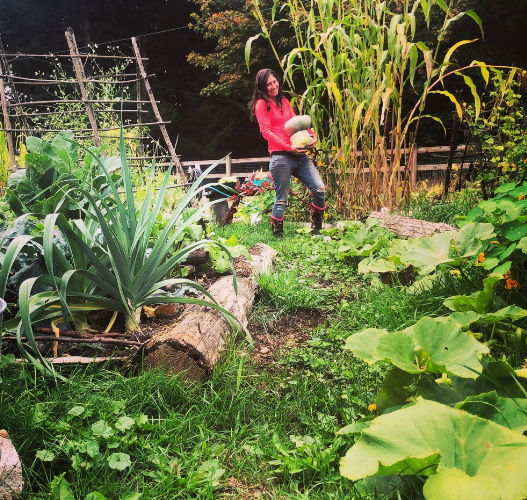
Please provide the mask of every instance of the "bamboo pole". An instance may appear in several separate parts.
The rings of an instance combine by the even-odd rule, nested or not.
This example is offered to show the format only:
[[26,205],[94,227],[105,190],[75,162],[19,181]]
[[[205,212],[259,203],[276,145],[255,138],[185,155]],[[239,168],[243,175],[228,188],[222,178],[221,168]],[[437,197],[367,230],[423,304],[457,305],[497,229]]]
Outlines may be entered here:
[[[82,97],[85,105],[86,110],[93,132],[95,145],[98,147],[102,146],[102,142],[97,129],[97,124],[91,103],[87,102],[89,98],[86,88],[83,82],[86,78],[83,67],[78,58],[78,51],[72,27],[68,29],[65,33],[76,74]],[[102,157],[105,152],[101,152]]]
[[[137,79],[136,88],[137,107],[137,111],[139,130],[139,156],[143,157],[145,153],[144,146],[143,134],[142,121],[141,113],[143,112],[142,108],[141,97],[141,73],[138,61],[136,61],[136,81]],[[144,161],[145,160],[141,159],[140,164],[140,168],[143,169],[144,167]]]
[[182,180],[186,182],[187,181],[187,177],[176,154],[173,146],[165,126],[163,122],[156,103],[154,99],[151,87],[149,82],[146,78],[146,73],[143,66],[136,38],[132,37],[131,39],[138,66],[139,66],[140,72],[144,82],[145,88],[149,96],[154,113],[158,122],[163,136],[178,172]]
[[[60,115],[81,113],[85,113],[85,110],[62,110],[64,111],[47,112],[24,113],[23,116],[31,118],[33,116],[38,117],[36,116],[56,115]],[[119,109],[100,110],[94,109],[94,113],[137,113],[137,110],[134,109],[130,110],[117,110]],[[16,117],[20,115],[14,115],[10,114],[9,117]],[[143,110],[142,113],[146,113],[149,111]],[[25,127],[29,129],[29,126]]]
[[11,126],[8,113],[8,109],[7,100],[5,92],[2,64],[0,64],[0,95],[2,110],[4,116],[3,118],[5,129],[7,141],[10,159],[11,167],[13,171],[17,170],[13,140],[12,135]]
[[[25,106],[30,105],[41,105],[63,103],[86,103],[84,102],[93,103],[135,103],[138,101],[132,100],[128,100],[124,101],[120,99],[112,100],[99,100],[89,99],[85,100],[81,99],[80,100],[70,99],[63,99],[61,100],[33,101],[31,101],[20,103]],[[20,104],[8,104],[8,107],[20,106]],[[150,103],[150,101],[141,101],[144,103]],[[156,101],[154,102],[158,103],[161,101]]]
[[[64,129],[41,129],[37,128],[23,129],[10,129],[0,128],[0,131],[6,131],[8,130],[20,132],[30,131],[49,132],[60,132]],[[120,130],[121,126],[116,127],[101,129],[98,131],[109,131]],[[94,130],[90,128],[91,129],[70,129],[71,131],[76,132],[88,132]],[[144,123],[141,125],[146,126],[155,125],[159,125],[160,122],[149,122],[151,123]],[[123,126],[123,128],[133,128],[139,126],[136,124],[128,124]],[[168,121],[166,122],[161,122],[163,124],[168,124],[172,121]]]
[[[5,56],[8,57],[15,57],[15,59],[9,62],[16,61],[17,58],[22,57],[26,58],[27,57],[57,58],[72,58],[70,57],[79,58],[101,58],[112,59],[133,60],[137,58],[134,56],[114,56],[108,55],[86,54],[80,54],[78,53],[74,55],[56,54],[34,54],[12,53],[6,53]],[[150,60],[147,58],[141,58],[141,60]]]
[[[65,84],[78,84],[78,80],[47,80],[35,78],[29,78],[16,76],[12,76],[13,79],[21,80],[20,85],[49,85],[58,84],[56,85]],[[112,81],[98,80],[91,78],[87,78],[81,82],[86,83],[90,83],[113,84],[128,84],[143,80],[141,78],[126,80],[118,80]],[[155,76],[154,73],[146,76],[149,78]]]
[[229,153],[226,158],[226,172],[225,177],[230,177],[231,175],[231,167],[232,165],[231,156]]

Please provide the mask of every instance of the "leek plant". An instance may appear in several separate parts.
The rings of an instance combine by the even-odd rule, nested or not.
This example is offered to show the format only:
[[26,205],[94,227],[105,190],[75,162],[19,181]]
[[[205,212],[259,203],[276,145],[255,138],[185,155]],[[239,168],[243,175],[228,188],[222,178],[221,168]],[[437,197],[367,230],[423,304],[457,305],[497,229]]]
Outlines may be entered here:
[[[101,160],[87,148],[86,154],[92,154],[105,176],[112,193],[108,196],[81,188],[77,190],[87,201],[87,206],[81,210],[85,218],[70,221],[61,213],[48,214],[44,219],[42,236],[18,236],[8,246],[0,273],[0,297],[3,297],[11,268],[17,256],[31,240],[42,245],[47,273],[22,282],[19,293],[19,311],[16,317],[4,324],[5,329],[16,333],[19,348],[25,357],[46,373],[53,373],[52,368],[38,351],[31,324],[46,320],[55,325],[62,322],[70,329],[73,322],[79,331],[87,327],[88,311],[103,310],[124,313],[127,331],[138,328],[142,306],[155,303],[198,303],[222,311],[230,322],[236,318],[220,307],[207,291],[191,280],[169,277],[190,252],[211,243],[202,239],[174,252],[174,243],[180,239],[185,229],[201,217],[208,205],[202,207],[181,224],[183,210],[202,188],[198,188],[202,180],[217,164],[210,166],[189,189],[154,244],[152,233],[168,187],[171,171],[169,167],[156,199],[152,198],[153,189],[149,188],[140,208],[136,210],[130,170],[126,160],[124,137],[121,129],[121,169],[124,192],[122,201],[110,173]],[[166,293],[161,288],[172,285],[191,287],[207,296],[212,302]],[[48,285],[49,291],[31,294],[37,283]],[[21,338],[26,337],[31,349],[26,349]],[[151,169],[151,185],[155,176],[155,164]],[[60,248],[57,236],[63,241]]]
[[[442,78],[453,52],[461,45],[475,41],[463,40],[449,49],[441,65],[436,63],[439,48],[451,23],[465,15],[469,16],[481,27],[481,21],[473,11],[460,12],[452,18],[451,7],[443,0],[401,0],[395,4],[370,0],[310,0],[286,0],[278,10],[279,1],[275,0],[271,23],[264,19],[258,0],[251,0],[263,31],[247,41],[246,60],[248,65],[252,41],[259,36],[269,39],[277,56],[271,37],[271,27],[282,20],[275,20],[277,12],[288,8],[288,18],[295,32],[297,46],[280,61],[286,80],[291,87],[300,111],[310,115],[322,147],[330,152],[329,165],[325,165],[326,182],[343,205],[366,211],[384,206],[400,206],[403,197],[409,198],[408,167],[420,119],[423,115],[424,104],[435,76]],[[435,4],[444,11],[444,19],[435,48],[429,48],[424,42],[414,40],[416,33],[416,18],[420,7],[428,25]],[[409,85],[413,86],[416,71],[423,73],[425,80],[418,103],[410,113],[403,114],[403,93]],[[302,80],[306,90],[300,95],[295,91],[295,83]],[[454,101],[460,114],[461,107],[452,94],[444,90],[438,91]],[[464,80],[475,94],[475,88],[468,75]]]

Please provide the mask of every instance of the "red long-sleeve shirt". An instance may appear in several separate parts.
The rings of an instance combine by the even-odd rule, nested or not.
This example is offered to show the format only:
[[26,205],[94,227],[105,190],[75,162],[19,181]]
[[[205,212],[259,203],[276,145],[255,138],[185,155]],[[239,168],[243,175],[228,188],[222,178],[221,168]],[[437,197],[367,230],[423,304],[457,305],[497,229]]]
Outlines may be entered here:
[[280,110],[274,102],[270,100],[270,112],[267,112],[267,105],[264,99],[258,100],[255,106],[255,114],[261,131],[263,136],[268,142],[269,153],[276,151],[285,151],[290,152],[291,148],[290,139],[284,130],[284,126],[287,121],[296,115],[291,106],[290,102],[286,98],[282,98],[282,110]]

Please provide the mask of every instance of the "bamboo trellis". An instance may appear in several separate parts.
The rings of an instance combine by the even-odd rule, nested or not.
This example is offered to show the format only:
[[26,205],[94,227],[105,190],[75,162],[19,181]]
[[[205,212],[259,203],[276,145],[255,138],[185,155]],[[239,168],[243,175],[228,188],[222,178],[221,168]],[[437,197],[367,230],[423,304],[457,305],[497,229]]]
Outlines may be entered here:
[[[61,132],[57,129],[46,129],[28,125],[28,120],[45,115],[87,113],[91,128],[72,129],[79,139],[89,137],[78,133],[91,132],[96,146],[102,146],[101,137],[109,137],[98,133],[101,132],[118,130],[118,127],[100,128],[96,117],[100,113],[135,113],[137,117],[135,123],[124,125],[124,128],[138,127],[139,133],[139,155],[128,159],[142,163],[145,159],[153,158],[145,156],[144,127],[158,125],[170,155],[156,155],[155,159],[171,159],[181,180],[186,183],[187,178],[165,127],[169,122],[162,119],[148,79],[154,76],[146,73],[143,62],[149,59],[141,56],[136,37],[131,39],[134,52],[134,56],[111,56],[92,53],[79,53],[73,30],[70,28],[65,32],[70,54],[37,54],[5,53],[0,39],[0,93],[3,130],[6,134],[12,170],[17,170],[14,134],[28,132],[34,133]],[[73,64],[75,71],[75,78],[68,80],[58,80],[26,77],[12,74],[10,65],[27,57],[36,58],[68,58]],[[22,102],[16,87],[22,85],[64,85],[70,84],[78,87],[82,99],[33,101]],[[83,61],[99,58],[135,62],[136,72],[130,73],[99,75],[89,78],[84,71]],[[125,85],[135,83],[137,90],[137,100],[91,99],[89,93],[90,83],[113,85]],[[31,106],[40,105],[52,107],[64,103],[84,103],[84,111],[78,110],[56,111],[48,109],[42,112],[36,111],[28,113],[23,109]],[[148,112],[143,105],[150,105],[156,118],[155,122],[143,123],[142,114]],[[114,109],[110,106],[114,103],[135,105],[135,109]],[[148,100],[141,99],[141,83],[148,96]],[[95,109],[93,104],[108,104],[108,109]],[[12,118],[17,122],[18,126],[12,126]],[[9,97],[6,92],[6,85],[10,91]],[[110,76],[111,80],[104,80]]]

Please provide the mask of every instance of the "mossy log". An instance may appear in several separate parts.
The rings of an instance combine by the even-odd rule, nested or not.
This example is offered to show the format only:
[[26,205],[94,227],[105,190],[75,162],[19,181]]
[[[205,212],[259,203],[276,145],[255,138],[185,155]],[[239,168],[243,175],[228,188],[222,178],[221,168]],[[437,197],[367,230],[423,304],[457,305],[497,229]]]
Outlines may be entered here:
[[417,238],[422,237],[427,237],[437,233],[441,233],[454,230],[454,232],[458,230],[454,227],[444,223],[434,223],[397,215],[391,215],[388,211],[384,211],[378,212],[374,211],[368,217],[378,219],[381,221],[383,227],[395,233],[399,237]]
[[[168,374],[180,376],[184,380],[194,381],[202,379],[207,373],[211,371],[220,359],[222,352],[231,339],[232,327],[222,313],[206,306],[190,304],[178,321],[167,327],[163,333],[156,335],[145,343],[135,359],[142,364],[143,369],[151,369],[160,368]],[[266,244],[257,244],[248,251],[252,257],[252,262],[243,256],[234,260],[237,276],[238,294],[235,293],[232,276],[222,277],[211,286],[208,291],[221,306],[233,314],[246,327],[258,287],[254,272],[265,272],[270,269],[277,252]]]

